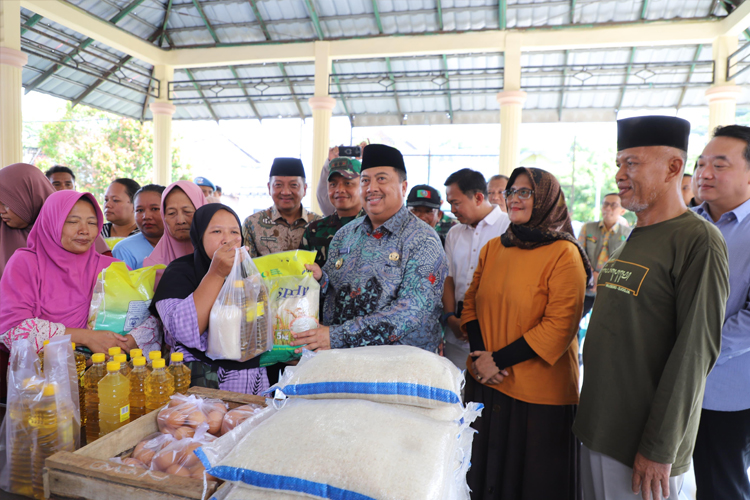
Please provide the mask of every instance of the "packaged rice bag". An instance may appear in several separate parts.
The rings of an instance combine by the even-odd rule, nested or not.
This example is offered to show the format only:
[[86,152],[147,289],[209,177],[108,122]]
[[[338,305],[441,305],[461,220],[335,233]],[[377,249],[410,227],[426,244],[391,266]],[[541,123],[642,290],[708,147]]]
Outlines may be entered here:
[[296,347],[288,345],[293,339],[289,333],[299,333],[319,327],[320,284],[314,279],[311,272],[306,270],[305,264],[313,264],[316,255],[315,251],[296,250],[266,255],[252,260],[266,282],[269,292],[269,298],[273,329],[273,349],[261,355],[260,366],[269,366],[279,362],[287,362],[300,358],[294,351]]
[[156,420],[161,433],[173,435],[176,439],[193,438],[199,427],[205,423],[208,433],[219,436],[224,417],[227,412],[227,406],[223,401],[216,399],[203,399],[193,395],[187,396],[180,394],[171,395],[171,400],[167,407],[160,410]]
[[124,335],[140,324],[149,317],[149,307],[154,295],[154,283],[157,271],[165,269],[165,265],[157,265],[129,271],[125,263],[121,262],[115,262],[101,272],[98,277],[91,302],[88,323],[88,328],[96,330],[108,330]]

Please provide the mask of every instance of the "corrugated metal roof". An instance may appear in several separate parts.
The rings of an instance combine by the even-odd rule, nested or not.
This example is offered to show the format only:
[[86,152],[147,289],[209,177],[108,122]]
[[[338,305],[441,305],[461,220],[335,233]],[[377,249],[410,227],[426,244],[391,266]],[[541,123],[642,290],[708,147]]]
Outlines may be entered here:
[[[192,0],[172,0],[169,13],[161,0],[67,0],[97,17],[115,23],[119,28],[166,48],[252,43],[270,40],[315,40],[319,38],[309,5],[319,19],[323,39],[375,36],[381,34],[406,34],[497,29],[503,19],[506,28],[615,23],[723,16],[727,13],[721,3],[710,0],[650,0],[644,12],[642,0],[577,0],[572,12],[570,0],[507,0],[507,9],[502,17],[497,0],[443,0],[439,3],[429,0],[199,0],[200,11]],[[522,53],[522,88],[529,93],[525,108],[533,119],[562,119],[568,110],[613,111],[618,108],[705,106],[704,92],[712,80],[711,46],[654,47]],[[333,111],[335,116],[347,116],[355,123],[476,123],[497,120],[497,92],[503,88],[503,53],[334,61],[330,92],[340,102]],[[136,119],[151,119],[147,94],[156,95],[151,66],[95,41],[82,50],[86,37],[45,19],[23,34],[23,48],[31,56],[23,74],[23,86]],[[171,88],[177,109],[174,119],[236,119],[312,116],[307,100],[314,92],[314,64],[296,63],[192,69],[176,71]],[[750,84],[750,71],[739,76],[737,84]],[[745,89],[738,104],[750,104],[750,91]],[[24,22],[34,13],[22,8]],[[51,72],[63,60],[66,64]]]

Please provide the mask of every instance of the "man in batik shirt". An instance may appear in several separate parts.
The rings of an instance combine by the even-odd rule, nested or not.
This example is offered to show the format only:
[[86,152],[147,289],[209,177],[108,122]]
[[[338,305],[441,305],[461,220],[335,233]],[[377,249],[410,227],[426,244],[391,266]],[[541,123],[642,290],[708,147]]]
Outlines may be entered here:
[[304,346],[311,350],[379,345],[413,345],[435,353],[442,338],[440,322],[443,283],[448,271],[447,262],[440,240],[435,231],[412,216],[403,204],[407,192],[406,171],[401,153],[397,149],[375,143],[365,148],[361,171],[360,191],[366,216],[352,221],[337,232],[330,245],[328,259],[322,270],[316,264],[308,267],[321,284],[325,301],[322,327],[297,334],[291,345]]

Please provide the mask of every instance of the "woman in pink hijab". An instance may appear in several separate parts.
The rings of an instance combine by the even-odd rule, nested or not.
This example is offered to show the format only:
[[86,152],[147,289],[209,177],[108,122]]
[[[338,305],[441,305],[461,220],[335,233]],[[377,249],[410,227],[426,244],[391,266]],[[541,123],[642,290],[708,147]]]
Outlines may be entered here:
[[[161,210],[165,226],[165,230],[163,236],[150,255],[143,262],[144,267],[160,264],[167,266],[175,259],[194,253],[194,249],[190,239],[190,229],[194,213],[199,208],[206,204],[206,200],[199,186],[189,181],[178,181],[168,186],[162,194]],[[161,272],[158,272],[155,288],[161,276]]]
[[129,335],[123,336],[107,331],[86,330],[90,304],[98,274],[116,260],[96,252],[94,244],[103,226],[103,215],[92,194],[69,191],[59,191],[51,194],[46,200],[28,237],[26,248],[18,249],[7,263],[0,281],[0,341],[10,349],[17,338],[28,338],[39,352],[44,341],[56,335],[69,334],[74,343],[88,347],[92,352],[106,352],[109,347],[117,346],[127,350],[136,344]]

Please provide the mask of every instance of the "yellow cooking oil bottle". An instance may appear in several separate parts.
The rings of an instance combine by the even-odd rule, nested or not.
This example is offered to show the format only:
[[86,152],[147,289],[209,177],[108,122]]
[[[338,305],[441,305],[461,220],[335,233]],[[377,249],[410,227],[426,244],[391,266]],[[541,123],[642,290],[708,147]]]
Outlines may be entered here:
[[162,357],[160,351],[150,351],[148,354],[148,359],[147,368],[150,373],[153,369],[153,362],[155,359],[159,359]]
[[96,353],[92,355],[93,365],[87,369],[84,375],[86,418],[87,422],[86,427],[86,432],[87,444],[94,442],[99,436],[99,406],[98,383],[106,374],[105,353]]
[[127,361],[127,356],[123,353],[114,356],[113,361],[120,363],[120,372],[123,376],[127,378],[129,376],[131,369]]
[[139,356],[132,359],[134,366],[129,375],[130,387],[130,419],[132,421],[142,416],[146,413],[144,388],[145,386],[145,381],[149,374],[149,372],[146,367],[146,360],[143,356]]
[[174,394],[175,386],[174,377],[165,371],[165,360],[161,358],[152,360],[153,369],[146,379],[144,387],[146,406],[146,413],[159,409],[169,402],[170,396]]
[[85,426],[86,422],[85,396],[84,375],[86,368],[86,359],[83,353],[76,351],[76,344],[73,342],[71,343],[75,359],[77,375],[78,375],[79,389],[79,403],[81,426]]
[[99,399],[99,436],[101,437],[117,429],[130,422],[130,413],[129,400],[130,394],[128,378],[121,373],[121,363],[117,361],[111,361],[107,363],[107,375],[99,381],[98,387]]
[[138,357],[142,357],[143,355],[142,349],[141,349],[135,348],[137,349],[131,349],[129,352],[130,359],[128,363],[129,366],[131,370],[131,372],[134,366],[133,360]]
[[46,347],[50,342],[50,340],[44,340],[43,343],[43,347],[39,357],[41,370],[43,371],[44,367],[44,351]]
[[32,429],[30,425],[31,409],[34,399],[40,395],[43,385],[40,379],[34,377],[23,380],[18,399],[8,404],[8,412],[10,429],[6,431],[9,439],[9,447],[11,451],[10,468],[10,492],[30,497],[34,495],[32,484],[32,470],[33,466],[32,453]]
[[57,388],[56,384],[46,384],[43,390],[42,397],[32,405],[31,416],[28,424],[32,430],[33,441],[32,476],[33,493],[35,498],[44,499],[43,473],[46,459],[52,455],[61,451],[73,452],[75,448],[74,437],[74,407],[69,398],[64,399],[56,397]]
[[107,362],[114,361],[114,356],[121,353],[122,351],[120,347],[111,347],[108,349],[108,353]]
[[191,369],[185,365],[183,361],[184,359],[183,353],[177,352],[172,352],[170,359],[170,364],[166,371],[174,377],[175,393],[186,394],[190,386],[191,380]]

